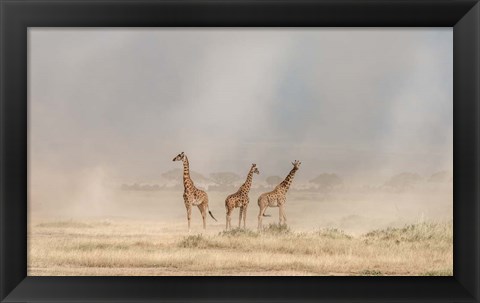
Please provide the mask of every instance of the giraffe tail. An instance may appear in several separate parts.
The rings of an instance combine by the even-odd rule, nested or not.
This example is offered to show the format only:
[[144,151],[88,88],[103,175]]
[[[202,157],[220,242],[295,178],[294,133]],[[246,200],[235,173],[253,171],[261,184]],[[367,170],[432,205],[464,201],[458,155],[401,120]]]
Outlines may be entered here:
[[213,219],[217,222],[218,222],[216,218],[215,218],[210,210],[208,210],[208,212]]

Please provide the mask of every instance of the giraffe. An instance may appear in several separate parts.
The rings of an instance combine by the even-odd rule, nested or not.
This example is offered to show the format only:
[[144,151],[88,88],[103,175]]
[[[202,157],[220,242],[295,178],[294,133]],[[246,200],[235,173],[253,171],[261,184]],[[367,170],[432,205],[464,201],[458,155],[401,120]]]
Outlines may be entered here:
[[209,209],[208,204],[208,197],[205,191],[196,188],[191,178],[190,179],[189,162],[187,156],[182,152],[174,158],[173,161],[183,161],[183,176],[184,192],[183,196],[185,205],[187,212],[188,228],[188,232],[190,232],[191,218],[191,212],[192,206],[197,206],[201,213],[203,221],[203,229],[206,230],[206,215],[207,211],[214,220],[217,221]]
[[290,186],[296,172],[299,169],[301,162],[297,160],[292,162],[293,166],[294,166],[285,179],[271,191],[266,193],[261,194],[258,199],[258,203],[260,210],[258,217],[258,229],[261,230],[262,228],[262,217],[265,216],[265,210],[269,207],[279,207],[279,223],[282,224],[286,224],[285,203],[286,205],[286,194]]
[[237,192],[228,196],[225,201],[226,213],[226,229],[231,228],[231,215],[235,207],[240,207],[239,224],[239,229],[241,226],[242,216],[243,218],[243,226],[245,229],[246,223],[246,214],[249,201],[249,196],[248,196],[251,186],[253,177],[253,173],[259,174],[259,171],[255,164],[252,164],[246,179],[245,183],[239,188]]

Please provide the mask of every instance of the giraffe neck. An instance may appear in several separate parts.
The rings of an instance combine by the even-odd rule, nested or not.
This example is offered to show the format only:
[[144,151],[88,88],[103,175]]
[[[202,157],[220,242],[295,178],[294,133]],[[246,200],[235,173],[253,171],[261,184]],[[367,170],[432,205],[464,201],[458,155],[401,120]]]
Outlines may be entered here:
[[253,169],[251,169],[248,174],[245,182],[241,187],[241,191],[247,193],[249,192],[251,187],[253,175]]
[[286,193],[288,190],[292,182],[297,169],[294,167],[289,173],[285,179],[280,183],[279,188],[283,193]]
[[183,181],[185,188],[187,184],[188,183],[192,184],[193,183],[190,177],[189,166],[189,162],[187,157],[186,155],[183,159]]

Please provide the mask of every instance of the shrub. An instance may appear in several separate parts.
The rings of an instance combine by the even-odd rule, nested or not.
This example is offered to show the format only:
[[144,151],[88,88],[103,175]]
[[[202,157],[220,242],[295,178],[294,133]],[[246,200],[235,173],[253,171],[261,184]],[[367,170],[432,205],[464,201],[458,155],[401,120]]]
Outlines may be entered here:
[[368,270],[364,270],[360,272],[361,275],[368,276],[383,276],[383,273],[377,270],[370,270],[366,269]]
[[268,234],[280,235],[278,234],[291,234],[292,232],[290,228],[285,224],[277,224],[274,223],[270,224],[261,231]]
[[422,275],[426,276],[453,276],[453,272],[452,269],[444,269],[442,270],[436,270],[428,271]]
[[190,236],[185,237],[179,242],[178,246],[184,248],[206,248],[210,246],[210,242],[201,235],[192,235]]
[[219,236],[230,237],[238,237],[242,236],[251,237],[258,237],[259,235],[258,233],[248,229],[236,228],[225,231],[223,231],[218,234]]
[[365,234],[365,237],[370,239],[375,238],[383,240],[398,240],[410,242],[430,240],[434,240],[436,241],[443,240],[452,241],[453,237],[453,230],[451,222],[442,223],[428,222],[424,222],[422,223],[407,225],[402,228],[389,228],[381,230],[376,230]]
[[352,239],[352,236],[351,236],[347,234],[342,230],[341,230],[334,228],[323,228],[325,229],[320,229],[317,233],[319,236],[334,239]]

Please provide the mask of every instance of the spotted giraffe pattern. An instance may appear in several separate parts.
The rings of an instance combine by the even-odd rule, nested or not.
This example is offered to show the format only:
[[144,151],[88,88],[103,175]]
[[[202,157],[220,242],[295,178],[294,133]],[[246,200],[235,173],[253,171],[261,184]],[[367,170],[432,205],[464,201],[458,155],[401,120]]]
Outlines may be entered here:
[[246,213],[249,202],[249,197],[248,195],[251,188],[252,181],[254,173],[259,174],[259,171],[255,164],[252,164],[248,174],[245,182],[235,193],[228,196],[225,201],[226,213],[226,229],[231,228],[231,215],[234,209],[238,207],[240,208],[239,221],[239,229],[241,226],[241,222],[243,217],[243,227],[246,228]]
[[262,229],[262,219],[265,215],[265,210],[269,207],[279,207],[279,224],[286,224],[285,203],[286,205],[286,195],[295,175],[296,171],[299,169],[301,162],[296,160],[292,164],[294,166],[285,179],[271,191],[266,193],[261,194],[258,199],[258,204],[260,209],[258,217],[258,229]]
[[217,221],[209,210],[208,203],[208,197],[205,191],[196,188],[190,176],[189,167],[189,162],[187,156],[182,152],[173,159],[173,161],[183,161],[183,176],[184,192],[183,196],[185,205],[187,212],[188,227],[188,231],[190,232],[191,226],[191,214],[192,206],[197,206],[199,209],[202,216],[203,224],[203,229],[206,230],[206,215],[207,211],[214,220]]

